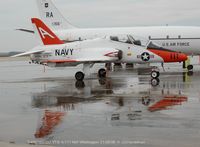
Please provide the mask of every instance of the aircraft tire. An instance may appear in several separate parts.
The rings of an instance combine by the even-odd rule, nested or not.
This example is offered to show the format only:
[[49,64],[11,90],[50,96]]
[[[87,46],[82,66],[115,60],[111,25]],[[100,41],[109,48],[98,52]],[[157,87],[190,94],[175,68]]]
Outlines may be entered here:
[[101,78],[105,78],[106,76],[106,70],[104,68],[100,68],[102,69],[99,69],[98,74],[99,77]]
[[83,72],[80,71],[76,73],[75,76],[76,80],[79,81],[83,81],[84,77],[85,76]]
[[189,71],[193,70],[193,65],[188,65],[187,68]]
[[152,71],[151,73],[151,77],[154,78],[158,78],[160,75],[161,74],[157,71]]

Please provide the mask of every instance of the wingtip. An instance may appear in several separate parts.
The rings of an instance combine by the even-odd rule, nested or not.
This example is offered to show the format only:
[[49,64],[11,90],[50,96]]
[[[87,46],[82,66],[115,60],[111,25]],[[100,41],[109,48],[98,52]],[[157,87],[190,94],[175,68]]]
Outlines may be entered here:
[[9,56],[12,58],[17,57],[17,55],[12,55],[14,56]]

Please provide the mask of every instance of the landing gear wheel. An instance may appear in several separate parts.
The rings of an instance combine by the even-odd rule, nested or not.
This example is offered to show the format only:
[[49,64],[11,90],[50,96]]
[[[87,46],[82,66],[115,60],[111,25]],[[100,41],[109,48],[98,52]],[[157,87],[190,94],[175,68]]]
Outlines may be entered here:
[[79,73],[78,71],[75,75],[76,80],[79,81],[83,81],[85,75],[84,74],[84,73],[79,71]]
[[105,78],[106,76],[106,70],[102,68],[102,70],[101,68],[98,72],[98,76],[101,78]]
[[151,73],[151,77],[154,78],[158,78],[160,75],[161,74],[157,71],[152,71]]
[[193,65],[188,65],[187,68],[189,71],[193,70]]
[[159,85],[160,81],[158,78],[155,78],[151,79],[151,85],[154,86],[154,87]]

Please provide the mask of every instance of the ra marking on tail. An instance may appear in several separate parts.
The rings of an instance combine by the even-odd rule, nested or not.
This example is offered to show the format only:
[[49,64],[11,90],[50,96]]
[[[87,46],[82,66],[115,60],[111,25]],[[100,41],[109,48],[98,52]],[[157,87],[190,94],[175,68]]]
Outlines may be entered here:
[[37,0],[37,5],[41,19],[53,30],[56,31],[66,29],[72,29],[77,28],[71,24],[71,23],[66,20],[57,8],[52,1],[53,0]]

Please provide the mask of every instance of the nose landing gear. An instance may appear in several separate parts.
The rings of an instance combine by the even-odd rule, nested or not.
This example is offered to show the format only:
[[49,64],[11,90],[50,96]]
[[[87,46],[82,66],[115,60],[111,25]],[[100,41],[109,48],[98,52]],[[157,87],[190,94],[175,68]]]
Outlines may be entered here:
[[193,69],[193,65],[188,65],[187,67],[188,71],[192,71]]
[[159,71],[153,70],[151,73],[151,77],[154,78],[158,78],[160,75]]
[[151,85],[154,86],[154,87],[159,85],[160,81],[159,79],[160,73],[158,70],[154,69],[153,69],[151,73],[151,79],[152,77],[151,81]]

